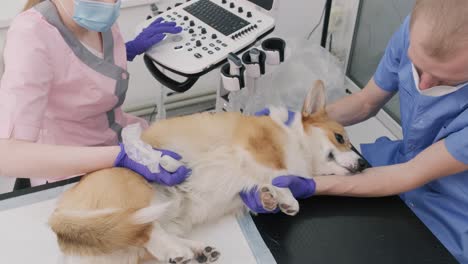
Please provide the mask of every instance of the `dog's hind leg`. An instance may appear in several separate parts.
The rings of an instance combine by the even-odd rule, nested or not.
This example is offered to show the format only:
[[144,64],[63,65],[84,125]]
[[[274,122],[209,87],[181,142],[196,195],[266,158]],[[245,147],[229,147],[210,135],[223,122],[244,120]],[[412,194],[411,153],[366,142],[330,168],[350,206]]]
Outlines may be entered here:
[[153,229],[150,235],[150,239],[145,246],[149,253],[153,256],[159,261],[164,263],[179,264],[184,264],[189,263],[193,259],[195,255],[191,248],[185,244],[177,237],[173,235],[166,232],[161,226],[158,222],[153,222]]
[[208,246],[204,243],[196,241],[180,238],[179,238],[181,242],[191,248],[195,255],[195,260],[199,263],[212,263],[217,261],[221,255],[219,251],[215,248],[211,246]]
[[259,187],[260,193],[260,197],[263,207],[268,210],[272,211],[279,207],[282,212],[288,215],[295,216],[299,211],[299,203],[294,197],[291,192],[288,188],[279,188],[274,186],[270,184],[265,184]]
[[199,263],[212,263],[218,260],[221,254],[213,247],[200,242],[186,239],[178,237],[169,233],[164,230],[159,223],[154,223],[152,233],[151,233],[149,242],[145,246],[148,252],[156,259],[161,262],[175,264],[181,264],[192,263],[192,259]]

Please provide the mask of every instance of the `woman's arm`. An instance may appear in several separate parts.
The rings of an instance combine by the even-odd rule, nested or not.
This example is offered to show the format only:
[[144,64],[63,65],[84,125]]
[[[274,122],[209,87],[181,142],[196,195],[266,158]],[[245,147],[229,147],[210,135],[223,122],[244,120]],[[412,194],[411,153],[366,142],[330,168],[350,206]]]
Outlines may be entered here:
[[364,197],[373,197],[394,195],[408,191],[419,187],[433,180],[468,170],[468,164],[464,164],[453,157],[448,151],[443,140],[429,147],[414,158],[408,162],[396,165],[372,168],[367,170],[360,174],[352,176],[322,176],[314,178],[316,182],[316,195],[334,195]]
[[386,91],[377,86],[377,85],[372,78],[362,91],[361,91],[345,97],[330,105],[326,108],[328,115],[333,119],[345,126],[353,125],[366,120],[371,117],[376,115],[379,110],[389,101],[394,94]]
[[0,176],[5,176],[23,178],[46,177],[50,179],[61,178],[68,175],[78,175],[87,173],[101,169],[113,167],[115,161],[120,151],[120,146],[102,147],[81,147],[63,146],[47,145],[14,140],[10,139],[0,139]]

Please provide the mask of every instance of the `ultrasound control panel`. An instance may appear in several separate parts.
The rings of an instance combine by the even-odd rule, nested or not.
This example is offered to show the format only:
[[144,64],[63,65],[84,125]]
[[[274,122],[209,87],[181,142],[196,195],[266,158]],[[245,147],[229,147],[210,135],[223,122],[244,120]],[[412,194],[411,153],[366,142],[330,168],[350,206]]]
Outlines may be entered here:
[[272,31],[275,25],[274,19],[265,13],[257,6],[249,1],[243,0],[234,1],[222,0],[191,0],[146,21],[138,26],[138,33],[160,16],[166,21],[173,21],[183,28],[182,33],[175,35],[168,34],[164,40],[151,48],[147,54],[154,62],[181,74],[198,74],[226,59],[230,52],[237,52],[247,47],[266,34]]

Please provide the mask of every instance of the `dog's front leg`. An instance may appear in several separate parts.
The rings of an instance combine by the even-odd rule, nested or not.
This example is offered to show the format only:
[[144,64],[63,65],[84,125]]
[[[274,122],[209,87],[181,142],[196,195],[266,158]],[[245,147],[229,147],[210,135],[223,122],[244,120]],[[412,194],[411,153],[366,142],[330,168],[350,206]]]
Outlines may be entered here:
[[265,184],[260,186],[259,190],[260,192],[260,199],[264,208],[268,210],[272,211],[279,207],[282,212],[288,215],[295,216],[299,211],[299,204],[292,194],[289,188],[282,188],[276,187],[270,184]]

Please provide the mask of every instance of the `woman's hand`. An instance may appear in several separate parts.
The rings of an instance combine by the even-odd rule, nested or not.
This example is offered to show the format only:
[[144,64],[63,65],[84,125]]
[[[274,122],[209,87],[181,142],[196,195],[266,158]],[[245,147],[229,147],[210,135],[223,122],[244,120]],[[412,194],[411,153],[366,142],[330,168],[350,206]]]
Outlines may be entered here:
[[151,24],[146,28],[133,40],[126,43],[127,59],[128,61],[132,61],[138,55],[142,54],[148,50],[153,46],[160,42],[165,38],[167,33],[174,34],[180,33],[182,30],[182,28],[177,26],[175,22],[163,22],[163,18],[158,18]]
[[[117,157],[115,163],[115,167],[121,167],[129,169],[143,176],[147,180],[151,182],[155,182],[159,184],[169,186],[173,186],[181,183],[190,176],[191,170],[184,166],[180,166],[175,172],[170,172],[165,169],[159,164],[159,173],[152,173],[149,168],[133,160],[128,156],[126,152],[123,144],[120,144],[120,152]],[[165,150],[156,149],[154,150],[162,152],[162,156],[169,156],[176,160],[181,160],[181,156],[171,151]]]

